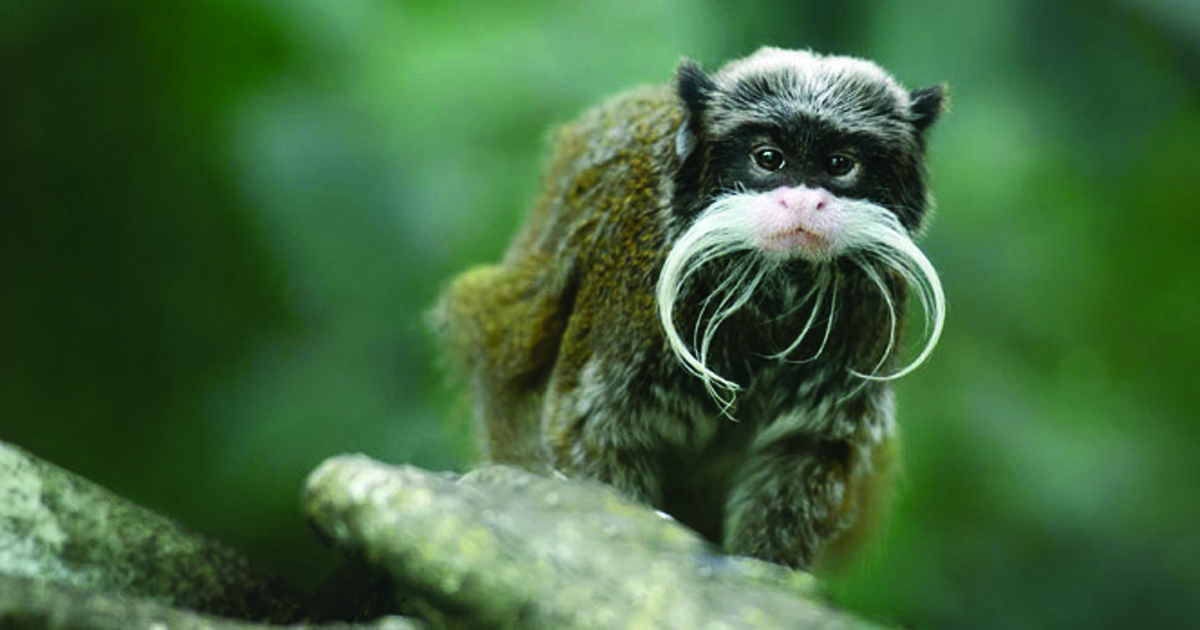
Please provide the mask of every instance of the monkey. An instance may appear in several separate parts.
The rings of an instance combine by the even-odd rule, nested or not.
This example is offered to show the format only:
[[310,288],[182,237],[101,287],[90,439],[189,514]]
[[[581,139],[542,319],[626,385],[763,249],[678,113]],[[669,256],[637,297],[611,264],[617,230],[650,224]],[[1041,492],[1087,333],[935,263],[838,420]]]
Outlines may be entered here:
[[[932,206],[925,157],[928,131],[947,105],[945,84],[909,91],[876,64],[857,58],[766,47],[710,73],[684,57],[670,81],[621,93],[562,127],[554,137],[541,193],[500,263],[468,270],[452,281],[434,306],[433,319],[450,359],[470,386],[485,460],[608,483],[621,494],[667,513],[727,551],[805,570],[834,562],[860,543],[885,501],[899,446],[892,383],[926,361],[942,331],[946,302],[937,273],[916,243]],[[910,291],[924,310],[924,345],[909,363],[897,366]]]

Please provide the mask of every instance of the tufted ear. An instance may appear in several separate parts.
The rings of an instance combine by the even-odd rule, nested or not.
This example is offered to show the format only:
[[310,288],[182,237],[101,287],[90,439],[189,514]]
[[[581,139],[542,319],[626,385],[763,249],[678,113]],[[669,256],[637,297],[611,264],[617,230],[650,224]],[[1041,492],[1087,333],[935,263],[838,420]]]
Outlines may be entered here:
[[690,116],[697,117],[701,114],[711,100],[712,94],[717,91],[716,85],[708,74],[693,60],[684,58],[676,69],[676,84],[678,93]]
[[717,87],[710,76],[693,60],[685,58],[680,62],[675,74],[676,89],[686,111],[686,118],[676,137],[676,151],[681,159],[686,158],[695,146],[696,138],[700,135],[704,117],[704,112],[712,99],[712,95],[717,91]]
[[923,132],[933,124],[948,107],[948,88],[945,83],[916,90],[910,93],[911,103],[912,121],[919,132]]

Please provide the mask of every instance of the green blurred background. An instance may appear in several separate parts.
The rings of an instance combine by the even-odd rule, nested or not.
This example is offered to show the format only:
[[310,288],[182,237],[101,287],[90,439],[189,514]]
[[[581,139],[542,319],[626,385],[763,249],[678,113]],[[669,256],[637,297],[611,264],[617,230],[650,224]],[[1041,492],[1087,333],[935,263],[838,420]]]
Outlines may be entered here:
[[305,473],[326,456],[350,450],[434,469],[465,469],[471,458],[469,421],[444,377],[422,315],[454,272],[498,257],[535,193],[547,128],[626,86],[667,80],[681,54],[713,66],[768,43],[875,58],[912,88],[945,80],[952,86],[953,108],[934,132],[931,163],[940,209],[924,246],[942,273],[950,303],[947,331],[931,363],[899,385],[908,464],[896,513],[879,544],[831,589],[840,604],[884,620],[931,628],[1181,627],[1200,622],[1200,298],[1200,159],[1200,4],[1192,0],[727,2],[618,0],[613,2],[336,0],[312,1],[10,0],[0,13],[0,436],[234,545],[307,588],[321,580],[332,559],[300,522],[299,493]]

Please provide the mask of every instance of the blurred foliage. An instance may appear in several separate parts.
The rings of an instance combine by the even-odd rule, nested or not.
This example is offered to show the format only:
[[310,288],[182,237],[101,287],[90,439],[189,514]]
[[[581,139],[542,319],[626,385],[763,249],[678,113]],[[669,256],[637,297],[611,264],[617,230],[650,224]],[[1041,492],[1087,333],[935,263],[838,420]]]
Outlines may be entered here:
[[445,384],[423,314],[455,271],[499,256],[535,192],[546,130],[607,95],[635,84],[667,80],[681,54],[713,66],[767,43],[870,56],[911,86],[947,81],[954,106],[934,134],[931,160],[940,211],[924,245],[942,274],[950,301],[948,329],[932,362],[899,385],[908,467],[891,528],[859,566],[833,582],[832,595],[849,608],[919,627],[1176,627],[1200,623],[1200,470],[1196,356],[1200,356],[1200,207],[1195,152],[1200,143],[1200,6],[1192,0],[735,2],[618,0],[613,2],[340,0],[333,2],[17,0],[0,5],[0,435],[247,551],[306,587],[319,580],[330,559],[299,522],[297,495],[306,471],[327,455],[351,450],[440,470],[470,465],[471,441],[465,408]]

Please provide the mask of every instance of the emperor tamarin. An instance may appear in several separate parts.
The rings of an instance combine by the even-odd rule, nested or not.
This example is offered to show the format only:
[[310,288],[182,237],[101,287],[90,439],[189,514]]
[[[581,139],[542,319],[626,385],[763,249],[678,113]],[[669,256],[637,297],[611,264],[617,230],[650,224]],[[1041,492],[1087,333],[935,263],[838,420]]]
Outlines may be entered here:
[[[873,510],[894,456],[896,435],[891,382],[925,361],[943,328],[944,298],[936,272],[912,239],[922,228],[929,206],[924,159],[927,132],[944,108],[942,86],[909,91],[872,62],[766,47],[711,74],[685,59],[667,85],[635,89],[587,112],[558,131],[539,200],[500,264],[470,270],[453,281],[434,314],[452,358],[470,379],[487,460],[605,481],[627,496],[657,507],[735,552],[803,568],[854,538]],[[923,344],[906,363],[896,359],[910,290],[924,308]]]

